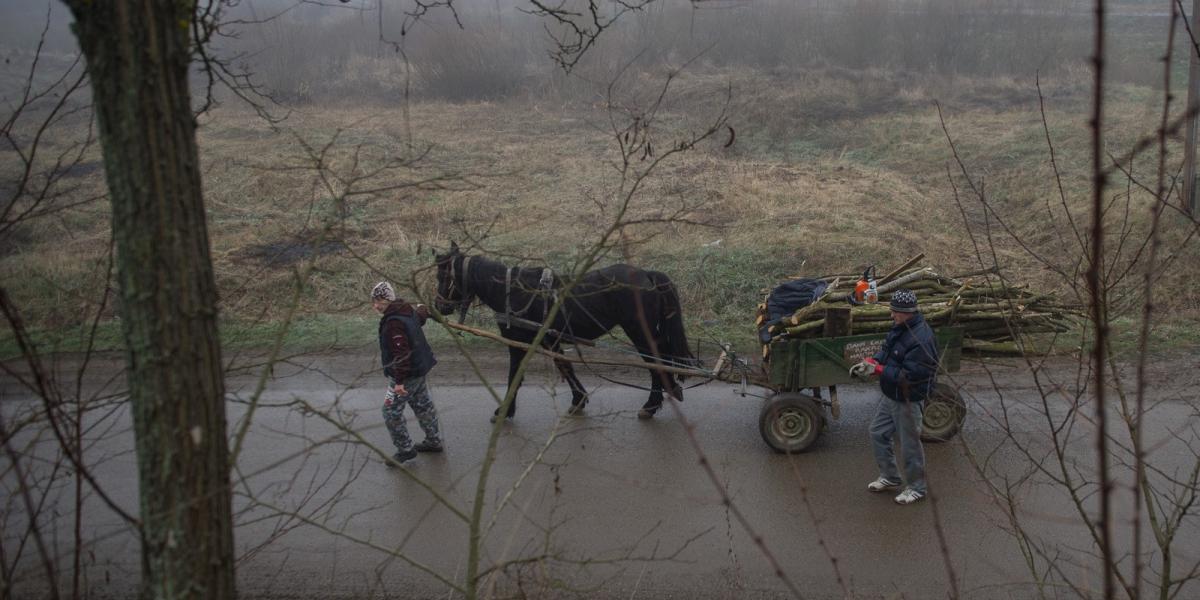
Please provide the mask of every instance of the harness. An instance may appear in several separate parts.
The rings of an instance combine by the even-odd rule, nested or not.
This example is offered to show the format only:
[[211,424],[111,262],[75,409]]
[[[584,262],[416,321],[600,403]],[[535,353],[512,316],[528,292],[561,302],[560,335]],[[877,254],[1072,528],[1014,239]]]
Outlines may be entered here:
[[[528,312],[537,298],[537,294],[531,294],[528,302],[518,311],[514,313],[511,305],[512,291],[512,283],[515,271],[519,275],[520,266],[506,267],[505,274],[505,311],[502,315],[496,312],[496,322],[509,328],[515,326],[526,328],[531,326],[535,329],[540,328],[541,324],[531,320],[523,318]],[[557,289],[553,287],[553,270],[547,267],[542,270],[539,280],[539,291],[549,296],[551,306],[558,302],[558,296]]]
[[[507,327],[540,328],[541,324],[535,321],[523,318],[529,312],[537,298],[536,294],[531,295],[527,303],[517,311],[513,312],[512,303],[513,279],[520,274],[520,267],[514,266],[505,268],[505,310],[503,314],[496,312],[496,322]],[[459,316],[459,325],[464,322],[473,297],[470,287],[470,263],[472,256],[463,256],[461,276],[455,272],[455,263],[450,261],[451,281],[461,281]],[[542,268],[537,289],[549,297],[551,306],[558,302],[558,293],[554,285],[554,273],[550,267]],[[563,332],[554,332],[558,337],[575,339]]]

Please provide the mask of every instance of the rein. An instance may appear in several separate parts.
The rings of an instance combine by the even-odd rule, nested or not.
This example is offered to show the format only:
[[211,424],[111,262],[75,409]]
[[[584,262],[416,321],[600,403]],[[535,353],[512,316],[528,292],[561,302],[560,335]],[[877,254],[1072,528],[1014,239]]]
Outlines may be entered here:
[[[630,353],[642,358],[653,358],[659,365],[686,368],[697,368],[697,376],[703,378],[699,381],[689,385],[677,384],[680,390],[687,390],[707,384],[715,378],[713,374],[704,372],[702,368],[684,364],[670,359],[648,355],[634,351]],[[575,352],[581,364],[594,376],[609,383],[642,391],[652,391],[652,388],[611,378],[593,368],[592,364],[585,359],[579,348],[575,346]],[[663,393],[670,393],[663,389]]]
[[[461,300],[459,308],[459,315],[458,322],[461,326],[464,322],[472,299],[469,293],[469,267],[472,256],[464,256],[462,263],[462,277],[461,275],[462,288],[460,291]],[[451,275],[451,283],[455,282],[454,261],[450,261]]]

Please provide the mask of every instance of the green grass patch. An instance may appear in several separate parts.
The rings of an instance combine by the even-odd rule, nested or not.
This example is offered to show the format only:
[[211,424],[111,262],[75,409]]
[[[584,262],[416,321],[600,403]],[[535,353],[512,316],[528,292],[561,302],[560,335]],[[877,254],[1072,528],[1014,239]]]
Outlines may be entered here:
[[[378,318],[373,316],[313,315],[297,319],[287,327],[283,342],[286,353],[297,353],[344,349],[361,349],[367,352],[377,352],[377,334]],[[125,348],[119,321],[101,321],[92,336],[90,328],[77,327],[33,330],[30,334],[36,350],[39,354],[78,353],[89,350],[100,352],[120,351]],[[282,324],[269,322],[246,322],[227,320],[220,325],[223,351],[258,350],[270,347],[277,340]],[[424,328],[426,336],[435,351],[448,351],[454,348],[452,334],[431,320]],[[11,360],[21,357],[21,352],[11,331],[7,329],[0,337],[0,360]],[[480,348],[494,343],[474,336],[459,336],[466,348]]]
[[[1200,346],[1200,322],[1193,320],[1176,319],[1155,324],[1150,330],[1147,342],[1149,355],[1158,356],[1184,353],[1193,355]],[[1123,317],[1113,321],[1110,326],[1113,351],[1119,360],[1135,360],[1139,351],[1141,322],[1139,318]]]
[[[107,351],[122,350],[124,345],[119,323],[115,321],[106,321],[98,324],[93,334],[90,324],[86,327],[82,326],[50,329],[33,329],[28,332],[37,354],[74,353],[83,352],[89,349],[100,352]],[[0,336],[0,360],[12,360],[22,357],[22,352],[11,329],[6,329]]]

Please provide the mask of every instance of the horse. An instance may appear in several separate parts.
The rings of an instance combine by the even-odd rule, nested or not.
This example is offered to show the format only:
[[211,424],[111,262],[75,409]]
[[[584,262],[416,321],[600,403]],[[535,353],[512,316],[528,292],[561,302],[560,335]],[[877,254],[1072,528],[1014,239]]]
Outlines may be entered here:
[[[619,325],[646,363],[693,367],[699,364],[689,350],[677,290],[670,278],[661,272],[646,270],[627,264],[617,264],[585,273],[568,292],[563,292],[564,281],[547,268],[510,266],[480,255],[465,255],[453,241],[448,253],[435,255],[437,276],[435,307],[444,315],[460,312],[460,322],[476,299],[496,312],[501,337],[529,345],[559,295],[563,301],[540,345],[558,353],[562,344],[594,340]],[[675,375],[651,369],[650,396],[638,412],[639,419],[650,419],[662,407],[664,392],[682,402],[682,387]],[[586,405],[588,395],[569,361],[554,359],[555,366],[570,388],[572,399],[568,414],[579,415]],[[520,363],[526,350],[511,346],[508,386],[512,387]],[[516,390],[505,417],[512,419],[516,413]],[[492,418],[493,422],[500,416],[498,407]]]

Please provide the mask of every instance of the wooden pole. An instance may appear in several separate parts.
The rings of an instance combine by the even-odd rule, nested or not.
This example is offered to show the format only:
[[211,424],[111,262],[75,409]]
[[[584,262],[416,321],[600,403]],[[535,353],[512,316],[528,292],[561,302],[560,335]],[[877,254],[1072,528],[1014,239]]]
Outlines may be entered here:
[[[922,252],[907,261],[899,267],[886,275],[882,279],[877,282],[880,285],[887,283],[901,274],[905,270],[913,266],[925,256],[923,252]],[[1200,0],[1195,0],[1199,2]]]
[[532,349],[540,354],[556,360],[597,365],[620,366],[638,368],[679,375],[695,377],[700,376],[711,378],[715,378],[715,373],[699,368],[691,368],[675,367],[642,361],[636,361],[605,359],[585,359],[569,356],[540,347],[533,347],[528,344],[507,339],[497,334],[484,330],[447,321],[443,321],[446,327],[502,343],[509,346],[525,350]]

